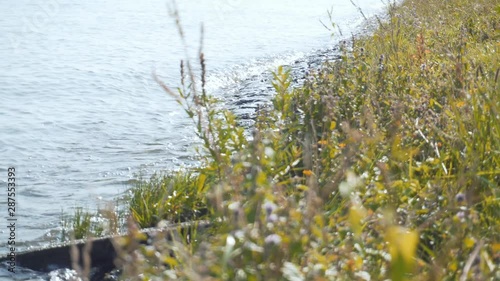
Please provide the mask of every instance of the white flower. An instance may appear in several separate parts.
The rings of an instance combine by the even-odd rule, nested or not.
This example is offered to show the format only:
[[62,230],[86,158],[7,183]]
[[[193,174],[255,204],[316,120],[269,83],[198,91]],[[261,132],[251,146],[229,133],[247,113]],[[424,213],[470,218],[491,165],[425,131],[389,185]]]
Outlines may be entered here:
[[265,239],[265,243],[267,244],[271,244],[278,245],[281,243],[281,237],[279,235],[275,234],[270,234],[272,235],[268,235]]
[[355,188],[359,187],[363,182],[361,178],[357,176],[351,171],[347,171],[346,176],[346,181],[341,182],[339,186],[339,190],[342,196],[347,197],[353,192]]

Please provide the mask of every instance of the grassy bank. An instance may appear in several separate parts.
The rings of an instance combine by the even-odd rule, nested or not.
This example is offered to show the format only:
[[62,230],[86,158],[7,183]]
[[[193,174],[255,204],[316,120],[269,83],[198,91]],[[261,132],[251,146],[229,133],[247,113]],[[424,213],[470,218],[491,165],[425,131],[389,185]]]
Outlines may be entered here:
[[[196,234],[173,243],[158,241],[153,246],[141,247],[129,258],[123,274],[143,280],[174,278],[185,280],[451,280],[492,280],[500,277],[500,0],[426,0],[408,1],[397,7],[390,5],[388,20],[380,21],[374,34],[354,38],[342,46],[342,58],[312,74],[300,89],[291,89],[289,72],[282,68],[277,70],[273,84],[276,90],[272,109],[260,109],[252,137],[246,139],[233,114],[220,108],[216,100],[204,91],[204,78],[194,78],[189,63],[181,64],[182,86],[176,91],[158,81],[165,91],[178,100],[192,119],[203,142],[203,166],[197,170],[156,179],[137,188],[131,200],[132,214],[141,227],[153,225],[164,219],[175,221],[201,217],[213,221],[214,225],[210,233]],[[204,58],[200,53],[200,63],[204,73]]]

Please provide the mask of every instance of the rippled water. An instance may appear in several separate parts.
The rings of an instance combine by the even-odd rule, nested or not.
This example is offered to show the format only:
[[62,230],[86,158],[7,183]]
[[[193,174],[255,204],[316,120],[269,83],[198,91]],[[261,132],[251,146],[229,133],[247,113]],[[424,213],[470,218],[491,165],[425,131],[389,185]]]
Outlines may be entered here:
[[[178,86],[178,63],[185,54],[165,0],[80,1],[68,0],[18,0],[0,2],[0,143],[0,179],[5,187],[8,167],[15,166],[17,173],[17,242],[33,245],[34,241],[45,240],[51,229],[58,227],[61,210],[68,212],[75,206],[93,207],[101,201],[111,201],[128,188],[127,182],[141,171],[149,174],[157,170],[177,168],[182,165],[192,165],[194,136],[192,124],[173,100],[164,94],[150,77],[154,68],[168,85]],[[209,89],[231,100],[243,98],[233,93],[252,82],[252,78],[280,65],[300,61],[316,50],[331,48],[336,41],[330,39],[330,33],[320,22],[329,23],[327,11],[332,8],[334,19],[347,37],[362,21],[361,16],[349,0],[318,0],[313,3],[306,0],[185,0],[178,3],[190,54],[194,56],[199,46],[200,24],[204,23],[204,50],[207,57]],[[382,11],[383,5],[380,0],[358,0],[358,4],[367,16]],[[6,195],[0,198],[0,214],[7,214]],[[0,233],[0,245],[5,245],[7,232]]]

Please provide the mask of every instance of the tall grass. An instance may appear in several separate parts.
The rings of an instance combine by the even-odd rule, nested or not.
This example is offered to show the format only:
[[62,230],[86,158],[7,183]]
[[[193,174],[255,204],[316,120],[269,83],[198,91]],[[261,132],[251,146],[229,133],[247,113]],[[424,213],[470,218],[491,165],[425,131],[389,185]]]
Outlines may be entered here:
[[195,78],[189,63],[181,63],[182,80],[180,89],[173,90],[158,79],[161,87],[178,101],[193,120],[202,141],[203,166],[194,173],[177,174],[151,185],[152,189],[138,188],[131,203],[134,217],[143,226],[156,222],[166,214],[175,220],[186,201],[188,208],[208,208],[208,218],[217,224],[208,236],[195,235],[156,247],[143,248],[156,257],[155,264],[149,264],[144,251],[138,251],[129,267],[141,268],[139,277],[129,275],[124,278],[143,280],[162,278],[189,280],[491,280],[499,279],[500,239],[500,60],[500,1],[433,0],[407,1],[398,6],[389,4],[387,21],[380,20],[378,29],[372,34],[358,37],[343,45],[341,59],[310,75],[301,89],[290,89],[290,71],[280,67],[274,75],[275,96],[273,109],[259,111],[252,138],[245,138],[233,115],[219,106],[216,100],[204,90],[204,56],[200,51],[201,79]]
[[136,187],[131,190],[131,195],[129,199],[130,209],[131,214],[135,221],[143,228],[153,227],[163,220],[171,222],[180,222],[202,218],[206,212],[206,207],[204,197],[200,196],[204,191],[205,183],[202,177],[197,177],[188,172],[180,172],[176,174],[160,176],[161,175],[153,175],[150,180],[138,183]]

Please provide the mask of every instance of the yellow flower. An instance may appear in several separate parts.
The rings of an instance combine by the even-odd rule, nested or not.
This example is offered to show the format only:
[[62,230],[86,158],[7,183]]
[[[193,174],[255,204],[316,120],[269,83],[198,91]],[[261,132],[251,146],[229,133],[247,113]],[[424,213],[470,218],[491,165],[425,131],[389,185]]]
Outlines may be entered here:
[[311,170],[305,170],[304,169],[303,174],[308,177],[314,174],[313,173]]
[[322,145],[326,145],[327,144],[327,140],[321,140],[317,142],[319,143],[317,144]]
[[464,101],[460,101],[456,103],[456,106],[459,108],[461,108],[465,106],[465,102]]

